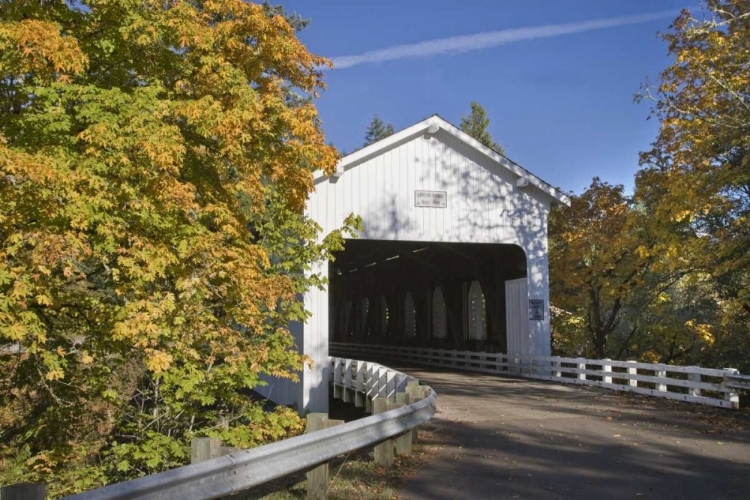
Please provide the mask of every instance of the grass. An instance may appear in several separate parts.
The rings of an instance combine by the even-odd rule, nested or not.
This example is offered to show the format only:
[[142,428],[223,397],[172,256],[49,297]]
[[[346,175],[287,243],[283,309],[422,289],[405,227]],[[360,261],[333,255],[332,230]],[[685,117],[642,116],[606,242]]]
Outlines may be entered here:
[[[411,455],[396,457],[394,466],[389,471],[375,465],[372,450],[361,450],[335,459],[329,463],[329,500],[390,500],[398,498],[397,493],[400,486],[404,484],[405,480],[415,474],[425,455],[424,446],[414,445]],[[245,492],[229,497],[233,500],[295,500],[306,499],[307,491],[305,474],[301,473],[268,484],[261,489],[256,489],[251,492]]]

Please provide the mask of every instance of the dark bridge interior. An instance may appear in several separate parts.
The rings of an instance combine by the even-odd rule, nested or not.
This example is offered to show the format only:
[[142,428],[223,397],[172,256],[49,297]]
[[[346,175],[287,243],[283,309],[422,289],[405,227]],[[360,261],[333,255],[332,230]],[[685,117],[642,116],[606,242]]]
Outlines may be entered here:
[[345,250],[336,255],[336,260],[329,265],[329,312],[329,340],[337,342],[363,343],[506,352],[506,324],[505,281],[526,276],[526,259],[523,250],[515,245],[460,243],[412,242],[368,240],[347,240]]

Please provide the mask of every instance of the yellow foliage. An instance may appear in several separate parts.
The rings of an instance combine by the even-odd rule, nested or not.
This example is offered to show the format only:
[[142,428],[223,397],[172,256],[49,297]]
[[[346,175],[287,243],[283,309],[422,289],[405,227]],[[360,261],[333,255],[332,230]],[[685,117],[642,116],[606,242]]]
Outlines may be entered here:
[[166,371],[170,366],[173,361],[172,355],[168,353],[156,350],[146,349],[147,356],[146,361],[146,365],[149,370],[157,374]]
[[[307,359],[299,354],[286,327],[290,321],[303,321],[307,314],[294,298],[325,278],[305,272],[329,254],[332,243],[320,243],[319,230],[303,213],[304,202],[313,188],[313,171],[332,172],[338,159],[336,149],[326,143],[315,105],[308,98],[324,88],[322,69],[331,63],[309,51],[296,36],[293,18],[270,6],[237,0],[124,2],[117,0],[45,3],[8,0],[0,8],[0,114],[0,343],[17,343],[24,353],[10,362],[2,358],[0,390],[9,397],[0,414],[12,416],[17,436],[31,436],[26,444],[16,440],[7,446],[56,451],[53,469],[66,468],[65,454],[94,435],[106,436],[106,443],[120,443],[106,435],[118,427],[119,436],[136,436],[108,454],[82,458],[98,465],[125,449],[132,464],[106,464],[109,479],[134,476],[183,463],[187,430],[213,426],[218,408],[229,409],[246,419],[251,403],[246,393],[265,373],[293,378]],[[254,417],[257,426],[270,426],[263,414]],[[69,476],[70,485],[91,485]]]
[[53,381],[63,379],[65,375],[63,371],[59,369],[52,369],[54,370],[49,370],[45,375],[45,379],[49,381]]

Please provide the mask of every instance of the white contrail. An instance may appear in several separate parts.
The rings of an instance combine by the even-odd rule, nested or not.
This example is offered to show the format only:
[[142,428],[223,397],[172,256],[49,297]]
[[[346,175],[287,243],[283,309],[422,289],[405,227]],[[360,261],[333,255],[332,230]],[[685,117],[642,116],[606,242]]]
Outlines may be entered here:
[[510,29],[437,39],[410,44],[398,45],[354,55],[336,57],[332,58],[334,69],[343,69],[363,64],[410,58],[420,58],[444,54],[455,54],[499,46],[504,44],[533,39],[545,38],[634,24],[638,24],[677,16],[677,11],[663,11],[653,13],[618,17],[571,23],[546,25],[542,26]]

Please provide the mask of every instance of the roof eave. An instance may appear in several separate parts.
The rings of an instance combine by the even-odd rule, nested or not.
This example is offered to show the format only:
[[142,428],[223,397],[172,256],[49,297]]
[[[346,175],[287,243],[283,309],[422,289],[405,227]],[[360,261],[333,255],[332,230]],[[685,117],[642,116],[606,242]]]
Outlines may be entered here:
[[[334,173],[331,178],[335,179],[341,177],[345,171],[391,147],[401,142],[405,142],[415,136],[424,133],[437,133],[438,130],[442,130],[487,156],[519,177],[524,179],[555,201],[567,206],[571,203],[569,197],[527,170],[509,159],[486,146],[437,115],[433,115],[427,119],[346,156],[340,160]],[[317,183],[330,177],[318,169],[314,174],[314,182]]]

